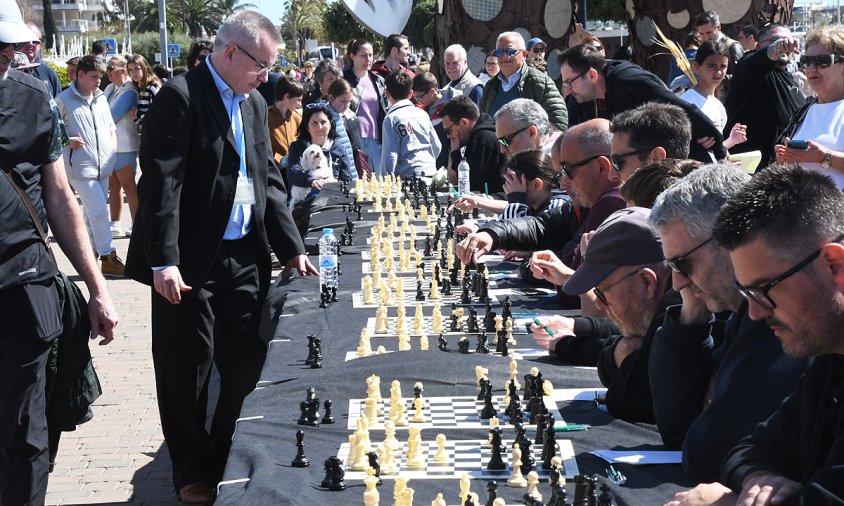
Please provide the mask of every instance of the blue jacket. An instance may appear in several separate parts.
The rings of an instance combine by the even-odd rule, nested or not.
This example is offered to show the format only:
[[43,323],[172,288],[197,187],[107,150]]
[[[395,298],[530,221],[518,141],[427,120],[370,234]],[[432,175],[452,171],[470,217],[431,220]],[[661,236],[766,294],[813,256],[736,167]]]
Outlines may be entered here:
[[[302,154],[311,145],[310,141],[301,138],[291,143],[288,155],[288,184],[303,187],[310,187],[314,179],[310,177],[303,171],[300,163]],[[342,145],[335,138],[329,150],[322,149],[329,159],[332,167],[334,177],[339,180],[351,180],[349,166],[346,161],[346,153]]]

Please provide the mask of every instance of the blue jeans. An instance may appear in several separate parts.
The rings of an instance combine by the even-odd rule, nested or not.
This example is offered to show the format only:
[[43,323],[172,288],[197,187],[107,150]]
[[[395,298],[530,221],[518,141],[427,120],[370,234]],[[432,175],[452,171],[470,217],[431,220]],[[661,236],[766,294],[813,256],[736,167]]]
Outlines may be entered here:
[[368,156],[370,165],[377,176],[381,176],[381,155],[382,149],[381,142],[377,140],[369,138],[362,138],[361,150],[365,152]]

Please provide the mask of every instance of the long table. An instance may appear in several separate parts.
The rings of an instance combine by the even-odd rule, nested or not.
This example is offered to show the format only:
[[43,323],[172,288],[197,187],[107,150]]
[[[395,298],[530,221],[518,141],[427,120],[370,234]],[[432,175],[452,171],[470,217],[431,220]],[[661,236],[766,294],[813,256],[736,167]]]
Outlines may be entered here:
[[[339,300],[319,309],[318,279],[296,277],[288,282],[276,281],[273,296],[286,299],[283,308],[268,320],[276,327],[258,387],[245,400],[216,504],[282,504],[286,505],[341,504],[362,504],[364,487],[361,480],[347,479],[347,490],[333,493],[320,486],[325,475],[324,460],[335,455],[354,430],[348,428],[349,400],[366,398],[366,378],[373,374],[381,377],[381,394],[388,398],[392,380],[400,381],[404,398],[412,398],[413,384],[420,381],[424,386],[423,397],[476,396],[475,366],[486,367],[497,393],[503,394],[503,384],[509,376],[509,359],[500,356],[458,352],[454,337],[449,337],[449,351],[437,350],[436,336],[430,336],[430,351],[419,351],[419,339],[412,339],[412,350],[347,360],[347,353],[356,350],[360,330],[375,313],[372,309],[354,309],[351,294],[359,290],[362,273],[361,255],[372,222],[356,222],[354,212],[348,214],[356,224],[355,246],[342,248]],[[627,423],[609,416],[592,401],[576,400],[560,404],[558,420],[592,426],[587,431],[558,433],[558,440],[567,439],[572,443],[579,473],[601,476],[600,481],[610,485],[616,504],[662,504],[677,491],[692,485],[678,465],[639,466],[615,464],[628,478],[622,487],[608,482],[605,461],[587,452],[596,449],[629,450],[662,450],[660,437],[653,426]],[[518,361],[519,378],[534,366],[557,388],[601,388],[595,369],[567,365],[545,354],[531,354]],[[347,215],[340,206],[350,200],[338,188],[329,186],[321,192],[321,202],[310,215],[310,232],[305,241],[313,245],[322,226],[341,228]],[[415,490],[415,504],[428,504],[441,492],[448,504],[459,504],[459,482],[452,478],[411,480],[407,485]],[[321,401],[331,400],[335,423],[313,427],[298,425],[299,407],[311,386]],[[444,433],[449,441],[487,439],[488,431],[485,427],[449,429],[423,429],[423,441],[432,441],[439,432]],[[513,313],[554,312],[554,298],[513,298]],[[322,368],[314,369],[304,364],[308,354],[307,335],[316,335],[322,340]],[[509,504],[521,504],[525,489],[505,486],[509,471],[498,480],[498,495]],[[290,465],[296,454],[296,431],[305,431],[305,453],[312,465],[299,469]],[[393,480],[386,477],[379,488],[382,504],[392,504]],[[487,484],[482,480],[473,480],[471,488],[485,503]],[[519,348],[535,348],[530,335],[516,335]],[[375,446],[384,439],[384,430],[370,430]],[[544,482],[539,489],[547,502],[551,490]],[[399,429],[396,436],[401,442],[407,438],[407,431]],[[505,440],[513,438],[512,429],[503,426]],[[396,339],[386,339],[388,349],[396,349]],[[500,286],[519,286],[519,282],[501,281]],[[568,484],[569,502],[573,497],[573,485]],[[412,307],[408,309],[408,323],[413,319]],[[372,338],[373,349],[379,338]]]

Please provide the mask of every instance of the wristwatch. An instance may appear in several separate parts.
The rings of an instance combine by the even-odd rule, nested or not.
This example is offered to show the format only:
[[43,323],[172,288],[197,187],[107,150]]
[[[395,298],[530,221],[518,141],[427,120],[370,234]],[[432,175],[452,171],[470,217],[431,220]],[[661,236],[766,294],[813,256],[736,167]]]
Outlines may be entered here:
[[823,168],[827,169],[831,168],[832,156],[832,152],[831,150],[827,150],[825,156],[823,160],[820,164]]

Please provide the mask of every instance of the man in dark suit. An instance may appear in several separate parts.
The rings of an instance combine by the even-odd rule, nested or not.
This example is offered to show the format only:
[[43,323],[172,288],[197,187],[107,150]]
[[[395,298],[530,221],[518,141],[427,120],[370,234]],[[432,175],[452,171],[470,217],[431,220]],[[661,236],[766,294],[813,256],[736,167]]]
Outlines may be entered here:
[[[127,259],[127,276],[152,286],[152,346],[162,427],[173,464],[173,481],[183,503],[203,503],[214,499],[214,486],[222,476],[234,428],[244,397],[255,388],[266,354],[266,345],[258,336],[259,315],[271,281],[270,245],[284,266],[283,277],[295,269],[302,275],[318,273],[304,254],[304,248],[286,204],[287,193],[273,158],[267,131],[267,107],[255,88],[267,79],[268,67],[275,59],[279,36],[269,19],[253,11],[242,11],[228,18],[216,36],[213,53],[195,69],[170,80],[157,95],[146,117],[140,154],[144,172],[138,186],[140,204]],[[205,430],[208,381],[213,360],[220,374],[222,383],[210,433]]]

